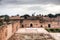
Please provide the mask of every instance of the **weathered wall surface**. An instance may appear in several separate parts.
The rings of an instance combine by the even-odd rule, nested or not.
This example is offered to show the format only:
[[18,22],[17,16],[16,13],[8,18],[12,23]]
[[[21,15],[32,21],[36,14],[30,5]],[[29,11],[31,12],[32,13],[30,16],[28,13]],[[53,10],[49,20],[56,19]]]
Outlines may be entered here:
[[13,33],[12,32],[12,24],[8,24],[10,25],[7,25],[7,39],[10,38]]
[[31,27],[32,24],[32,27],[40,27],[40,25],[39,20],[24,20],[22,24],[24,27]]
[[7,26],[2,25],[4,26],[0,27],[0,40],[6,40],[6,39],[7,35],[6,37],[7,30]]
[[[29,27],[27,28],[31,27],[31,23],[32,24],[32,28],[39,28],[37,27],[41,28],[39,27],[47,28],[60,28],[60,22],[56,22],[54,21],[50,22],[46,22],[40,23],[40,21],[38,20],[23,20],[22,24],[20,24],[24,26],[24,28],[25,28]],[[49,26],[50,24],[50,27]]]
[[5,25],[1,27],[0,28],[0,40],[7,40],[19,29],[20,25],[20,21],[16,21],[12,23],[11,24]]

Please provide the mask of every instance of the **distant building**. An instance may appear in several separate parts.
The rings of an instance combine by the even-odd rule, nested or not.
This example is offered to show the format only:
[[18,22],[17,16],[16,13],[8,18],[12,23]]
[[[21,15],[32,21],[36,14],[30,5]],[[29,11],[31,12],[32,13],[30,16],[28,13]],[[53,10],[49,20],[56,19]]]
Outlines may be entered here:
[[37,15],[39,16],[31,16],[26,18],[22,17],[21,17],[20,21],[21,23],[21,27],[24,28],[31,28],[29,27],[36,28],[41,28],[39,27],[48,28],[60,28],[59,23],[60,25],[60,16],[58,16],[55,18],[50,18],[47,16],[43,16],[39,15],[41,16]]

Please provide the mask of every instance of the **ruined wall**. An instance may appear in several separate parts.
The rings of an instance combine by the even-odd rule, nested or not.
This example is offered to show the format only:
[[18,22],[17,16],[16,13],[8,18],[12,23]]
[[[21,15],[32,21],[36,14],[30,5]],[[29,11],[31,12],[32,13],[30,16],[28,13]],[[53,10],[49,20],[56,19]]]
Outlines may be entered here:
[[7,31],[7,27],[8,26],[4,25],[0,27],[0,40],[6,40],[7,34],[6,36]]
[[[48,21],[42,23],[41,24],[39,20],[23,20],[22,24],[21,22],[21,28],[23,24],[24,28],[30,28],[32,23],[32,28],[42,28],[40,27],[44,28],[60,28],[60,22],[55,21],[49,22],[51,21],[46,22]],[[50,24],[50,27],[49,26]]]
[[57,22],[52,22],[51,26],[52,24],[51,28],[60,28],[60,21],[59,23]]
[[7,39],[11,37],[12,34],[13,36],[12,29],[12,24],[8,24],[10,25],[7,25]]
[[8,39],[18,30],[20,26],[20,22],[18,21],[16,21],[11,24],[7,25],[7,27],[8,31],[7,29],[8,32],[7,35],[8,33],[7,38]]
[[32,27],[40,27],[40,23],[39,20],[24,20],[22,24],[24,27],[29,27],[27,28],[31,27],[32,24]]
[[20,21],[16,21],[10,24],[7,24],[3,26],[0,27],[0,40],[7,40],[19,29],[20,25]]
[[15,21],[17,22],[13,22],[12,24],[13,28],[12,26],[12,32],[16,32],[20,27],[20,21]]

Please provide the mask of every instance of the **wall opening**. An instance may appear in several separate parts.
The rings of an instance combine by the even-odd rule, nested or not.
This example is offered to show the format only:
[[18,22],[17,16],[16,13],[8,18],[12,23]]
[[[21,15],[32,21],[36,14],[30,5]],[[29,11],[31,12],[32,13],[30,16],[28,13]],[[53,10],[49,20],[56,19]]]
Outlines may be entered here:
[[41,27],[43,27],[42,24]]
[[23,24],[21,28],[24,28],[24,26]]
[[49,29],[51,26],[51,24],[48,24]]
[[30,24],[30,27],[33,27],[33,24]]

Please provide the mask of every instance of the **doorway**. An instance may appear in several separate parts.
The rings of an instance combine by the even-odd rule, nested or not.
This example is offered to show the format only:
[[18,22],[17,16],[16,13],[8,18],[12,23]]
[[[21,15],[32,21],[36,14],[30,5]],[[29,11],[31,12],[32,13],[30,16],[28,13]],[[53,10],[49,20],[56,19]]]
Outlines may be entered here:
[[30,27],[33,27],[33,24],[30,24]]
[[21,28],[24,28],[24,26],[23,24]]
[[42,24],[41,27],[43,27]]
[[51,26],[51,24],[48,24],[49,29]]

